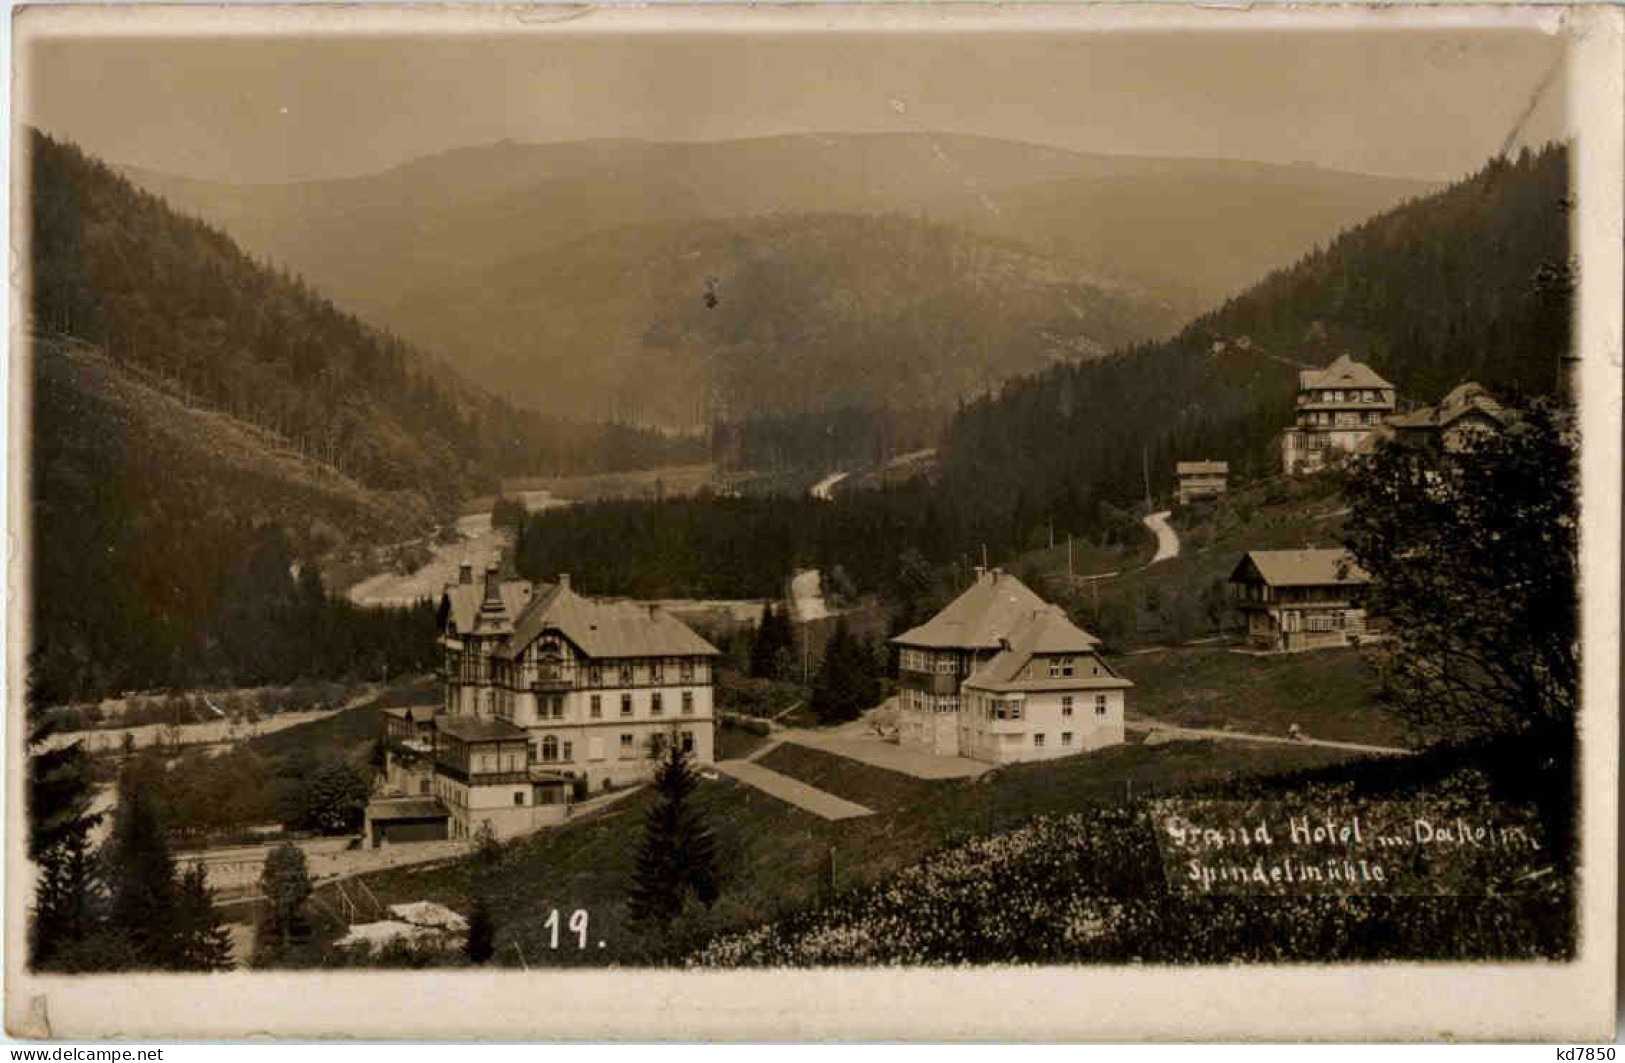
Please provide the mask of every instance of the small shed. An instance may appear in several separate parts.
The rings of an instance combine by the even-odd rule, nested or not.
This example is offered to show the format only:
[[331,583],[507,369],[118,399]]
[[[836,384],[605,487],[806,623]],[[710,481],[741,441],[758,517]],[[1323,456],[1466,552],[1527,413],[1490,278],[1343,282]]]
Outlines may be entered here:
[[364,846],[378,848],[390,844],[443,840],[449,837],[449,812],[437,797],[404,797],[372,800],[366,807],[363,826]]

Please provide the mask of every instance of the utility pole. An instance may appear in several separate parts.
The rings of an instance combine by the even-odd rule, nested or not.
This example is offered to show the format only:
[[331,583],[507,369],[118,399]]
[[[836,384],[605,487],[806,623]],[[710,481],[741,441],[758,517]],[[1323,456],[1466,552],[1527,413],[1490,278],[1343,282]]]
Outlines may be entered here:
[[1069,581],[1074,577],[1074,561],[1073,536],[1069,532],[1067,540],[1067,570]]
[[1145,488],[1147,513],[1151,511],[1153,504],[1149,478],[1148,455],[1148,449],[1142,446],[1142,466]]

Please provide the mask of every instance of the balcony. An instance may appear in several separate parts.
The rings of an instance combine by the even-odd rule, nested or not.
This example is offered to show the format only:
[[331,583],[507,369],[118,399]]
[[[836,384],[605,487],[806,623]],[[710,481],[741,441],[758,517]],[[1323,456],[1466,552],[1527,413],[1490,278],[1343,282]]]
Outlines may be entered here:
[[935,695],[953,695],[959,693],[960,685],[960,677],[956,674],[947,674],[931,672],[900,671],[899,682],[902,687]]

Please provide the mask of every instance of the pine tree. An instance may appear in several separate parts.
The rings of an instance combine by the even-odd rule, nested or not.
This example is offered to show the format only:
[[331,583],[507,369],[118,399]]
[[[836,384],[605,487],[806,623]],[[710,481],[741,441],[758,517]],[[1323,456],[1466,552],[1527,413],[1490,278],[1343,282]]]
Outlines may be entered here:
[[653,783],[659,800],[647,813],[644,837],[638,853],[629,894],[629,911],[635,921],[666,927],[681,914],[690,894],[709,908],[719,895],[715,866],[716,842],[702,812],[690,800],[699,783],[690,759],[673,732],[662,745]]
[[201,863],[196,863],[182,875],[179,886],[177,922],[180,935],[177,966],[184,970],[207,971],[227,970],[233,966],[232,947],[229,932],[214,905],[213,892],[208,885],[205,871]]
[[261,893],[269,903],[266,929],[286,945],[302,923],[304,905],[312,890],[305,853],[291,842],[284,842],[268,854],[259,882]]
[[772,602],[764,604],[762,617],[756,628],[751,647],[750,660],[750,676],[758,678],[771,677],[775,671],[777,654],[782,647],[780,641],[780,630]]
[[487,902],[483,894],[476,896],[469,916],[467,936],[465,943],[465,954],[471,963],[483,965],[491,959],[495,952],[495,925]]
[[136,761],[127,766],[120,778],[118,807],[107,855],[107,874],[110,887],[109,921],[111,928],[129,942],[136,964],[145,968],[174,968],[180,959],[176,868],[149,781],[143,777],[148,769],[146,762]]
[[50,740],[60,731],[58,719],[48,706],[49,695],[40,686],[37,664],[40,654],[36,650],[30,662],[25,699],[29,722],[28,792],[29,856],[40,872],[29,929],[29,961],[34,968],[47,968],[62,951],[88,938],[97,928],[101,898],[99,876],[90,852],[89,833],[101,817],[89,811],[94,787],[89,756],[77,741],[52,748]]
[[873,707],[880,697],[879,670],[875,654],[850,633],[844,617],[841,617],[827,643],[813,686],[811,708],[822,723],[835,723],[856,719],[865,711]]

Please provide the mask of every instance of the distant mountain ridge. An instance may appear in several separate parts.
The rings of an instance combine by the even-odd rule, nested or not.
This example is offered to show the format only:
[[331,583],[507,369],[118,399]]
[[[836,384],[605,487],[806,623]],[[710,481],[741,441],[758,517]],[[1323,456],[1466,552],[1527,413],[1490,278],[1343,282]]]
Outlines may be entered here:
[[[601,140],[546,144],[504,143],[446,151],[363,177],[278,185],[228,185],[126,169],[134,182],[225,229],[255,253],[295,268],[333,298],[404,335],[449,353],[489,389],[552,410],[620,401],[600,390],[537,393],[541,385],[514,360],[512,336],[464,328],[449,347],[441,321],[468,316],[450,303],[489,278],[574,252],[594,233],[708,222],[736,224],[799,215],[897,216],[1026,245],[1030,254],[1167,308],[1165,313],[1126,312],[1128,341],[1150,339],[1356,221],[1434,187],[1426,182],[1346,174],[1303,166],[1088,155],[1053,147],[958,134],[808,134],[702,143]],[[602,318],[622,297],[576,290],[541,294],[559,329],[587,333],[562,317]],[[998,378],[1033,368],[1019,361],[996,372]],[[906,356],[930,362],[933,352],[921,347]],[[634,260],[619,269],[639,285]]]

